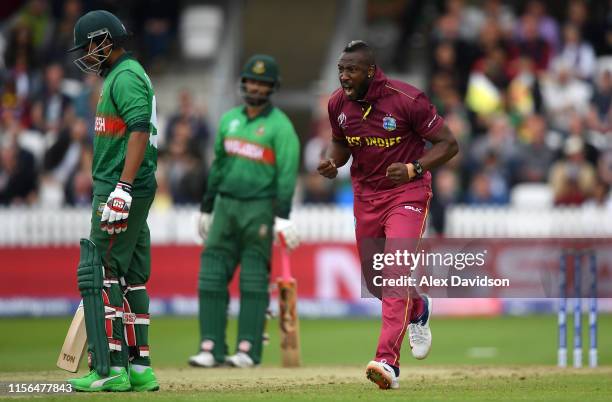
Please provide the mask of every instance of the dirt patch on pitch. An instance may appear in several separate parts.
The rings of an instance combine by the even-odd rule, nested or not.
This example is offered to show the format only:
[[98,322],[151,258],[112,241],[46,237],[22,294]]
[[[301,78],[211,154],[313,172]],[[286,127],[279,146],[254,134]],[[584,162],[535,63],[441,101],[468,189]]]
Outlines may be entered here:
[[[206,369],[184,368],[157,368],[156,372],[163,390],[177,392],[188,391],[243,391],[256,390],[260,392],[291,390],[306,386],[362,384],[366,381],[363,367],[349,366],[340,366],[334,367],[326,366],[290,369],[263,367],[252,369],[236,369],[226,368]],[[404,382],[411,382],[415,385],[421,382],[426,384],[436,380],[445,383],[492,379],[514,381],[554,375],[567,375],[612,374],[612,367],[603,367],[595,369],[560,369],[555,367],[539,366],[434,366],[416,367],[412,366],[402,369],[400,380]],[[26,381],[31,382],[62,381],[75,375],[59,371],[0,373],[0,381]]]

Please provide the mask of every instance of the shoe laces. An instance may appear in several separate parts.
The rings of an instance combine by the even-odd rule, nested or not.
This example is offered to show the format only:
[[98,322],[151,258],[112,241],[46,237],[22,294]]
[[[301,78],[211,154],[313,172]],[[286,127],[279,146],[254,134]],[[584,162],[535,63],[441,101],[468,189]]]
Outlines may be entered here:
[[424,326],[422,326],[418,324],[410,324],[409,337],[410,341],[413,343],[425,343],[427,340],[427,332]]

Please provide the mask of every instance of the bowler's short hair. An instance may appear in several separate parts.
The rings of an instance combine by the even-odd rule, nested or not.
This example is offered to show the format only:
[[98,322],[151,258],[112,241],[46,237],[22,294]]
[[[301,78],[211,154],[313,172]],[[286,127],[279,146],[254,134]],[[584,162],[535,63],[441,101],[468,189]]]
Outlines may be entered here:
[[374,53],[370,46],[366,42],[362,40],[353,40],[347,44],[343,50],[344,53],[349,53],[362,52],[365,56],[365,60],[368,65],[375,65],[375,58]]

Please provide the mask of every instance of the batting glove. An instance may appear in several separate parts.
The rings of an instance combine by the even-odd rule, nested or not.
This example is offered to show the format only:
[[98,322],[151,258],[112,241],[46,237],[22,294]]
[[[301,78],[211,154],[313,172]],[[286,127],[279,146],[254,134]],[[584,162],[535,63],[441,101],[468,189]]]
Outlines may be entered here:
[[205,244],[207,240],[209,231],[212,224],[213,219],[213,215],[212,214],[203,212],[200,216],[198,223],[198,232],[201,238],[203,243]]
[[109,196],[103,211],[101,219],[101,230],[105,231],[110,235],[117,233],[125,232],[127,227],[129,212],[132,200],[131,192],[133,187],[128,183],[120,181],[113,192]]
[[293,250],[299,245],[300,241],[299,235],[296,227],[294,223],[288,219],[277,217],[275,219],[274,230],[275,236],[283,238],[285,244],[289,250]]

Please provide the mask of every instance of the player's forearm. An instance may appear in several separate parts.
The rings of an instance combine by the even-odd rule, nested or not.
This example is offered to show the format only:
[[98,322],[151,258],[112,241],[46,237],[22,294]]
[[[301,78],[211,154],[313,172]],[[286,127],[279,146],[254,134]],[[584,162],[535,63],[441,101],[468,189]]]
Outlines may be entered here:
[[147,145],[149,141],[149,132],[135,131],[130,134],[128,142],[126,156],[123,169],[120,180],[128,183],[133,184],[141,164],[143,160]]
[[351,152],[349,147],[339,142],[332,140],[327,148],[325,155],[326,159],[333,159],[336,167],[340,167],[346,164],[349,159],[351,155]]
[[418,160],[422,166],[424,171],[428,171],[436,168],[444,164],[456,155],[459,149],[457,141],[447,127],[445,125],[435,136],[429,139],[432,143],[432,147]]

